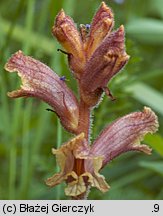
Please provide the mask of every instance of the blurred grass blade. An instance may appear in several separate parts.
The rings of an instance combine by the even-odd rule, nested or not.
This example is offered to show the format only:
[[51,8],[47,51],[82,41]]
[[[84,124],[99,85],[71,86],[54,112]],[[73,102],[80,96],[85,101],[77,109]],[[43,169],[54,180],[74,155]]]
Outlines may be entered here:
[[129,184],[131,184],[139,180],[143,179],[147,177],[152,173],[147,170],[138,170],[136,171],[135,171],[125,176],[120,178],[120,179],[113,182],[111,187],[110,191],[126,186]]
[[137,83],[136,83],[126,87],[126,91],[128,91],[132,93],[133,97],[142,103],[143,105],[148,106],[149,106],[162,115],[163,115],[163,95],[159,92],[151,87],[143,83],[139,82]]
[[155,44],[163,44],[163,22],[159,20],[148,18],[144,18],[142,19],[136,19],[129,21],[129,22],[125,27],[128,34],[132,37],[139,40],[140,41],[144,43]]
[[[20,187],[20,196],[22,199],[26,199],[28,198],[29,188],[29,177],[28,179],[29,173],[29,164],[30,146],[29,148],[30,140],[30,118],[32,110],[32,101],[29,101],[27,105],[24,111],[23,111],[22,130],[23,131],[22,138],[22,158],[21,162],[22,168],[21,168]],[[29,0],[27,5],[27,9],[26,16],[25,25],[26,37],[30,38],[31,32],[33,27],[34,13],[34,8],[35,10],[34,4],[34,0]],[[29,55],[31,46],[30,47],[30,42],[31,41],[27,40],[22,44],[22,49],[27,55],[28,53]]]
[[142,161],[138,164],[142,167],[147,168],[154,171],[163,176],[163,161],[156,162],[152,161],[150,162],[145,161]]
[[29,145],[31,141],[30,138],[30,121],[32,106],[32,101],[28,101],[28,104],[27,104],[25,109],[23,113],[22,126],[23,131],[22,138],[22,146],[21,144],[22,149],[21,166],[20,184],[20,193],[19,197],[21,197],[21,199],[26,199],[28,198],[29,188],[29,163],[30,149],[30,145]]
[[[30,47],[35,48],[42,49],[46,54],[50,54],[54,53],[55,47],[55,43],[53,39],[49,39],[46,37],[39,34],[38,33],[30,32],[30,37],[28,37],[28,42],[30,45]],[[26,43],[27,39],[27,34],[26,28],[20,27],[22,26],[15,25],[14,30],[12,34],[12,39],[16,40],[15,41],[23,43],[23,44]],[[0,17],[0,28],[1,34],[3,34],[7,35],[8,32],[10,27],[10,23],[9,22],[5,20]],[[49,32],[49,37],[51,34],[49,30]]]
[[17,163],[17,149],[18,139],[20,132],[20,125],[21,118],[20,118],[22,111],[21,107],[22,103],[21,100],[18,100],[14,101],[14,106],[12,120],[12,125],[10,131],[11,135],[10,139],[13,141],[10,144],[9,161],[10,159],[9,172],[9,199],[15,199],[16,193],[16,180],[17,166],[16,161]]
[[152,148],[153,149],[159,154],[163,157],[163,137],[160,136],[162,135],[156,134],[148,134],[145,138],[145,142],[151,146]]
[[[58,54],[59,55],[53,54],[51,58],[51,64],[53,69],[54,67],[57,71],[57,73],[60,77],[62,73],[61,70],[62,72],[61,60],[61,56],[62,55]],[[57,149],[60,148],[60,147],[62,143],[62,127],[59,119],[57,119],[57,135],[56,139],[57,143],[56,147]],[[57,200],[61,199],[61,192],[62,188],[60,187],[62,187],[60,183],[56,188],[56,194],[55,199],[57,199]],[[60,168],[57,164],[56,168],[56,172],[59,172],[60,170]]]
[[161,0],[153,0],[155,1],[151,0],[150,0],[150,4],[149,4],[151,7],[150,11],[151,10],[154,14],[154,12],[158,14],[163,18],[163,1]]
[[150,79],[156,79],[158,77],[163,75],[163,68],[161,69],[153,69],[150,71],[147,72],[149,73],[146,73],[139,75],[139,80],[144,82],[145,81],[149,80]]
[[63,6],[64,10],[68,13],[69,16],[73,16],[75,9],[76,4],[75,6],[75,0],[66,0],[65,2],[64,0]]

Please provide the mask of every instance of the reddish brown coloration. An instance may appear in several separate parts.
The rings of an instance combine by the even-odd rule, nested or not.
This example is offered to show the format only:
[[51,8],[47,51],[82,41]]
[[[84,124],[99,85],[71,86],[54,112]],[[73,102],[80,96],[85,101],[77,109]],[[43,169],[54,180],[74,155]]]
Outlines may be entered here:
[[90,34],[87,41],[86,42],[85,48],[86,50],[88,60],[95,50],[100,44],[105,37],[106,35],[110,33],[114,25],[114,17],[112,12],[110,8],[106,6],[106,5],[103,1],[100,7],[96,13],[91,24]]
[[109,9],[103,1],[101,5],[96,13],[90,26],[90,30],[87,32],[86,28],[83,24],[80,28],[80,35],[77,30],[74,23],[70,17],[66,16],[63,10],[57,16],[55,24],[52,31],[54,35],[63,46],[69,54],[68,56],[69,64],[70,68],[75,75],[79,82],[80,91],[82,99],[89,107],[95,106],[99,101],[103,92],[103,87],[106,87],[109,80],[121,70],[127,62],[129,58],[125,51],[124,38],[124,28],[122,25],[116,32],[110,33],[114,25],[114,19],[113,14],[110,8]]
[[105,178],[98,173],[100,169],[113,159],[119,155],[128,151],[141,151],[147,154],[151,154],[151,149],[146,145],[141,145],[140,142],[144,137],[148,133],[153,133],[157,131],[158,127],[158,122],[157,117],[154,113],[150,108],[145,107],[143,112],[135,112],[131,114],[125,116],[121,118],[114,122],[103,130],[103,131],[95,141],[90,148],[89,147],[83,133],[80,134],[57,150],[53,151],[54,154],[56,154],[58,162],[60,160],[59,164],[61,168],[61,172],[53,176],[46,181],[49,186],[54,186],[64,180],[66,180],[68,186],[65,191],[67,195],[72,196],[76,193],[76,197],[83,195],[89,185],[96,187],[100,190],[104,192],[109,189],[109,185],[105,182]]
[[81,83],[82,92],[82,96],[84,101],[91,106],[92,106],[96,105],[99,100],[100,97],[103,90],[103,87],[106,87],[109,80],[120,71],[127,62],[129,58],[124,49],[124,28],[122,25],[117,31],[109,35],[104,39],[100,45],[95,51],[86,64],[85,70],[82,76]]
[[55,21],[55,25],[53,26],[52,31],[53,34],[65,49],[67,53],[69,53],[68,57],[69,63],[69,65],[72,71],[75,72],[76,77],[78,77],[77,74],[80,74],[83,70],[85,62],[84,50],[83,47],[82,40],[73,20],[68,16],[64,13],[63,8],[58,14]]
[[151,149],[146,145],[140,145],[140,142],[144,137],[146,133],[153,133],[157,131],[158,127],[158,122],[157,117],[154,112],[152,112],[150,108],[145,107],[143,112],[135,112],[125,116],[117,120],[110,125],[106,127],[95,141],[91,149],[92,154],[96,153],[98,155],[104,155],[103,166],[119,155],[128,151],[141,151],[147,154],[151,154]]
[[82,99],[81,100],[79,106],[79,119],[78,130],[78,134],[83,132],[85,133],[85,137],[88,141],[89,140],[89,136],[90,122],[90,109],[88,105],[84,103]]
[[59,117],[63,125],[67,130],[71,132],[75,132],[78,126],[79,111],[78,104],[77,100],[72,92],[60,78],[56,73],[55,73],[48,67],[39,61],[32,58],[24,55],[21,51],[16,52],[9,60],[4,68],[10,72],[15,72],[17,71],[22,80],[22,84],[21,89],[8,93],[8,96],[13,98],[24,97],[36,97],[44,101],[50,105],[54,110]]
[[125,116],[117,120],[110,125],[106,127],[92,145],[90,145],[90,116],[93,109],[99,101],[103,92],[113,100],[115,100],[107,86],[108,82],[121,70],[128,61],[129,57],[126,53],[125,48],[125,40],[124,27],[122,26],[116,31],[111,33],[114,23],[113,13],[109,7],[103,2],[94,17],[91,25],[80,25],[80,31],[79,33],[72,19],[61,10],[57,16],[52,31],[53,34],[65,49],[64,53],[68,56],[69,65],[77,80],[79,89],[79,94],[80,98],[79,102],[63,80],[48,67],[37,60],[25,55],[20,51],[16,53],[10,58],[5,67],[9,72],[13,72],[17,71],[22,81],[22,85],[20,89],[9,93],[9,97],[22,97],[22,96],[39,98],[49,104],[54,110],[60,119],[62,124],[66,130],[75,134],[75,137],[63,145],[58,149],[53,149],[52,152],[56,156],[57,162],[60,168],[60,172],[47,179],[46,184],[51,187],[61,183],[62,181],[66,182],[65,194],[76,199],[84,199],[88,192],[90,187],[95,187],[104,193],[110,188],[106,182],[104,176],[100,175],[99,171],[111,160],[121,154],[128,151],[141,151],[149,155],[151,150],[148,146],[139,144],[147,133],[154,133],[158,128],[158,122],[157,117],[151,109],[145,107],[143,112],[136,112]]
[[84,167],[84,160],[82,159],[75,159],[74,164],[73,171],[79,176],[83,174],[85,172]]

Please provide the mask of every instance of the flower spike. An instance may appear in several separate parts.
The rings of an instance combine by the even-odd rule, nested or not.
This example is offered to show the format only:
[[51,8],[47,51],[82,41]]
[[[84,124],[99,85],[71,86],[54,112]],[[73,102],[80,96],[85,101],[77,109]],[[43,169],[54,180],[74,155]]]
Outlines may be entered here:
[[80,25],[80,30],[78,31],[72,19],[68,16],[67,16],[62,9],[57,16],[52,31],[53,34],[65,49],[64,53],[68,54],[68,58],[69,66],[75,77],[79,82],[79,87],[82,99],[90,107],[96,106],[99,102],[103,92],[110,92],[106,90],[107,84],[111,78],[117,74],[124,66],[128,62],[129,58],[125,51],[124,29],[123,25],[116,31],[112,33],[111,32],[114,25],[114,17],[111,9],[103,1],[100,7],[97,11],[94,16],[91,24]]
[[5,66],[5,69],[10,72],[15,72],[16,70],[21,78],[22,82],[21,89],[14,91],[8,93],[8,96],[13,98],[24,97],[35,97],[40,99],[49,104],[54,110],[59,117],[64,127],[69,131],[73,132],[77,129],[78,123],[78,117],[79,113],[78,108],[78,104],[77,100],[72,92],[60,78],[57,74],[53,72],[50,68],[39,61],[32,58],[24,55],[22,51],[19,51],[13,55],[8,61]]
[[90,142],[91,113],[95,106],[99,103],[101,96],[104,92],[108,96],[113,100],[115,99],[108,87],[110,80],[125,66],[129,59],[125,49],[125,33],[123,24],[116,31],[112,31],[114,24],[114,16],[111,9],[103,1],[93,18],[91,24],[81,24],[79,32],[74,22],[62,9],[58,14],[52,29],[52,33],[63,47],[63,49],[57,49],[68,57],[69,68],[76,78],[79,91],[79,102],[71,90],[67,87],[65,76],[60,77],[47,66],[39,61],[24,55],[20,50],[12,56],[5,65],[5,69],[10,72],[17,72],[21,78],[22,84],[20,89],[15,91],[9,92],[7,95],[13,98],[22,97],[35,97],[40,99],[49,104],[53,108],[48,110],[54,111],[60,119],[63,126],[69,132],[74,133],[74,137],[69,141],[60,146],[58,149],[52,149],[52,152],[56,157],[57,162],[61,170],[46,180],[46,184],[51,187],[58,185],[63,181],[66,183],[65,194],[75,199],[85,199],[88,193],[90,187],[95,187],[102,192],[106,192],[110,188],[105,179],[99,172],[109,162],[121,154],[130,151],[138,151],[150,154],[151,150],[146,144],[139,144],[147,133],[155,133],[159,126],[157,117],[153,111],[146,106],[142,112],[135,112],[120,118],[106,127],[92,144]]

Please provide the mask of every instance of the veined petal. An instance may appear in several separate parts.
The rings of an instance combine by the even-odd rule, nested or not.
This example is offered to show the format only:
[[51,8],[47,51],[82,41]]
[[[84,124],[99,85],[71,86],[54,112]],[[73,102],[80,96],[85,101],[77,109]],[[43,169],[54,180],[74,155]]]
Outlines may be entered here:
[[85,70],[82,77],[81,81],[82,95],[83,99],[87,104],[92,102],[93,106],[94,101],[98,102],[99,98],[102,93],[102,89],[107,86],[107,84],[111,78],[123,68],[123,67],[127,62],[129,58],[125,51],[124,38],[124,28],[122,25],[117,31],[112,33],[104,39],[104,40],[91,57],[89,61],[86,64]]
[[55,174],[51,177],[46,180],[46,184],[51,187],[52,187],[60,183],[65,180],[67,184],[67,186],[65,189],[65,194],[68,196],[72,196],[76,197],[81,195],[86,192],[88,186],[90,185],[97,188],[103,192],[106,192],[109,188],[109,187],[106,182],[104,176],[100,175],[99,172],[102,166],[103,157],[90,154],[90,149],[84,137],[84,133],[82,133],[72,139],[68,142],[63,145],[58,149],[54,149],[53,148],[52,153],[56,155],[57,161],[58,164],[60,168],[60,172]]
[[102,167],[103,161],[103,157],[99,156],[95,157],[91,158],[93,159],[88,159],[85,163],[85,168],[88,174],[85,175],[88,176],[88,182],[92,185],[90,186],[95,187],[101,191],[104,192],[108,191],[110,187],[105,180],[105,177],[103,175],[99,174],[99,171]]
[[157,131],[158,127],[158,121],[157,117],[153,111],[149,108],[145,107],[143,111],[144,112],[135,112],[125,116],[112,123],[112,124],[105,128],[96,140],[92,146],[91,151],[92,154],[101,155],[104,157],[103,164],[103,166],[111,160],[121,154],[128,151],[141,151],[147,154],[151,154],[151,149],[146,145],[140,145],[140,143],[143,139],[146,134],[149,133],[153,133]]
[[84,191],[85,193],[87,188],[82,175],[78,176],[75,172],[71,172],[73,173],[70,173],[70,177],[73,178],[73,181],[68,183],[67,187],[65,189],[65,194],[68,196],[73,196],[75,197],[80,195],[84,193]]
[[75,161],[74,152],[78,147],[80,148],[83,144],[84,137],[84,133],[82,133],[72,139],[68,142],[63,145],[58,149],[52,149],[52,153],[55,155],[56,155],[57,164],[58,164],[60,168],[60,172],[47,179],[46,183],[47,185],[52,187],[59,183],[58,178],[63,180],[68,178],[73,169]]
[[92,55],[96,48],[100,45],[102,40],[104,39],[106,35],[110,33],[114,25],[114,18],[113,14],[111,10],[105,3],[106,2],[102,2],[101,6],[100,7],[96,13],[91,24],[89,37],[87,42],[86,47],[87,56],[88,58]]
[[89,185],[90,185],[93,187],[95,187],[101,191],[104,192],[108,191],[110,187],[109,186],[105,180],[105,178],[104,176],[99,174],[99,170],[101,169],[102,163],[103,158],[102,157],[90,156],[91,157],[86,157],[84,163],[85,161],[85,172],[82,174],[78,176],[75,172],[72,172],[67,175],[67,179],[68,177],[72,180],[70,181],[69,181],[67,186],[65,190],[65,194],[68,196],[78,196],[84,193]]
[[125,45],[124,44],[124,28],[122,25],[117,31],[111,34],[107,37],[97,49],[89,60],[86,65],[86,68],[83,75],[81,80],[82,86],[85,90],[94,91],[98,88],[105,87],[108,82],[113,76],[114,75],[122,69],[122,68],[127,62],[129,58],[124,49]]
[[72,182],[68,183],[67,187],[65,189],[65,194],[68,196],[79,196],[85,192],[86,192],[87,188],[87,187],[89,184],[93,187],[95,187],[101,191],[101,192],[105,192],[109,190],[110,187],[109,186],[106,182],[105,179],[106,178],[98,173],[94,174],[89,173],[91,172],[86,172],[83,174],[79,176],[75,175],[77,174],[73,172],[69,174],[71,175],[70,176],[74,178],[74,180]]
[[72,170],[74,163],[74,158],[72,152],[64,146],[64,148],[62,147],[59,149],[52,149],[52,153],[57,156],[56,157],[57,163],[60,168],[60,172],[55,174],[51,177],[46,180],[46,184],[51,187],[53,187],[58,184],[60,184],[63,180],[67,179],[67,174],[69,174]]
[[35,97],[40,99],[49,104],[54,110],[59,117],[63,125],[67,130],[71,131],[75,131],[78,125],[78,117],[79,113],[78,108],[78,104],[77,100],[71,90],[67,86],[64,81],[61,80],[59,76],[50,69],[50,68],[39,61],[32,58],[23,54],[22,51],[19,51],[13,55],[8,61],[5,66],[5,69],[10,72],[18,72],[18,74],[21,78],[22,82],[21,89],[14,91],[8,93],[8,96],[15,98],[20,97]]

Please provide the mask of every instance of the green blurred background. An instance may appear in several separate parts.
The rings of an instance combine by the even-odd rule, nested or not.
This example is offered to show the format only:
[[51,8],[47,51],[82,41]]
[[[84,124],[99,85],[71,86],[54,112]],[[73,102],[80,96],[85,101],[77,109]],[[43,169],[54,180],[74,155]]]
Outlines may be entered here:
[[[63,142],[67,141],[71,136],[62,129],[54,113],[46,111],[49,106],[35,99],[20,99],[14,100],[7,97],[6,93],[19,87],[20,81],[16,74],[9,74],[3,68],[5,63],[12,53],[22,49],[25,54],[35,57],[48,65],[55,70],[58,74],[66,76],[68,85],[77,93],[76,84],[67,67],[67,61],[64,55],[56,51],[61,47],[51,35],[51,30],[56,14],[63,7],[67,14],[73,17],[77,25],[90,23],[92,17],[99,5],[101,1],[95,0],[0,0],[0,199],[67,199],[64,194],[64,184],[51,189],[44,184],[44,180],[54,174],[57,170],[55,158],[51,153],[51,147],[57,147]],[[114,103],[105,96],[101,104],[94,112],[94,119],[92,131],[92,141],[97,137],[102,128],[110,122],[123,115],[133,111],[142,110],[144,105],[149,106],[155,111],[159,118],[160,128],[157,134],[153,135],[147,135],[144,141],[153,148],[153,154],[149,156],[139,153],[127,153],[114,160],[102,171],[111,187],[110,191],[104,194],[93,188],[88,199],[163,199],[163,84],[163,0],[106,0],[106,3],[113,9],[115,16],[115,29],[124,23],[126,31],[126,41],[127,53],[132,57],[123,72],[111,81],[110,86],[112,93],[117,99]]]

